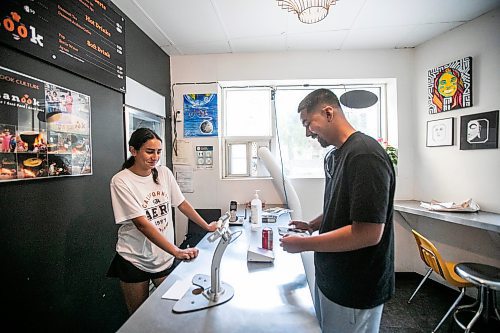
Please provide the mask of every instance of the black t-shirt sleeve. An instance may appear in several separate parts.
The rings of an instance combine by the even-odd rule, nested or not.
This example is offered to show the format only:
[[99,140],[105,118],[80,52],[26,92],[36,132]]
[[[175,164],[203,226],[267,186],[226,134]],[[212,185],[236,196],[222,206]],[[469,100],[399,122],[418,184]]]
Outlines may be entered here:
[[348,169],[351,199],[350,202],[350,219],[353,221],[375,223],[385,223],[387,219],[387,210],[389,198],[390,180],[389,171],[384,160],[374,154],[362,154],[353,158],[349,164]]

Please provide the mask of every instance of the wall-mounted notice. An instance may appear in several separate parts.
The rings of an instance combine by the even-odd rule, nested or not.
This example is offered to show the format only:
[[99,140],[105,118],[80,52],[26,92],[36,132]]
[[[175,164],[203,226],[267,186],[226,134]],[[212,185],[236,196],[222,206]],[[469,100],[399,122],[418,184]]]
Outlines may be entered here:
[[92,175],[91,150],[91,111],[90,96],[48,82],[42,81],[7,69],[0,66],[0,182],[16,180],[77,175]]
[[193,193],[194,191],[193,178],[194,175],[192,166],[188,165],[174,165],[174,171],[175,177],[180,189],[181,189],[181,192],[186,193]]
[[125,92],[125,48],[124,19],[108,6],[104,1],[92,0],[2,0],[0,4],[0,41],[12,47],[94,81],[119,91]]
[[176,150],[174,146],[172,157],[172,163],[175,164],[180,164],[189,165],[193,164],[192,147],[192,145],[190,141],[186,140],[177,140],[175,144],[177,145],[177,149]]

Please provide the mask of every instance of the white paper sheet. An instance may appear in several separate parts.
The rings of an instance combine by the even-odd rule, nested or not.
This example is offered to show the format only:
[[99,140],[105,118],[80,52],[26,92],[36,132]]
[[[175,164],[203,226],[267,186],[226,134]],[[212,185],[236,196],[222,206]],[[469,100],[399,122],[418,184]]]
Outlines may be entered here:
[[476,212],[480,210],[479,206],[476,202],[471,199],[463,201],[459,203],[451,202],[439,202],[433,199],[430,203],[422,202],[421,201],[420,206],[429,210],[437,211],[460,212]]
[[183,193],[193,193],[194,191],[193,178],[194,174],[192,166],[188,165],[174,165],[174,174],[177,182],[180,188]]
[[186,292],[190,287],[192,285],[192,281],[190,280],[178,280],[163,294],[162,298],[164,299],[179,300]]
[[193,159],[192,146],[191,142],[187,140],[182,140],[180,139],[176,141],[177,147],[177,155],[173,152],[172,156],[172,160],[173,164],[179,164],[192,165],[194,161]]

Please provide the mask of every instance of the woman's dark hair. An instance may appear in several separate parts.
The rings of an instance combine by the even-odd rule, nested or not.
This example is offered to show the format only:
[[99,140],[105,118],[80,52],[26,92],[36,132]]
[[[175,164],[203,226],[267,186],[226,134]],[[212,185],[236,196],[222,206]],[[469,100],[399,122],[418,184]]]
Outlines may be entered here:
[[[154,131],[148,128],[138,128],[131,135],[129,140],[128,145],[132,147],[138,152],[143,145],[143,144],[150,140],[155,139],[162,140]],[[129,168],[135,163],[135,156],[131,156],[122,164],[122,169]],[[156,168],[152,168],[152,173],[153,179],[156,184],[159,184],[158,177],[158,172]]]

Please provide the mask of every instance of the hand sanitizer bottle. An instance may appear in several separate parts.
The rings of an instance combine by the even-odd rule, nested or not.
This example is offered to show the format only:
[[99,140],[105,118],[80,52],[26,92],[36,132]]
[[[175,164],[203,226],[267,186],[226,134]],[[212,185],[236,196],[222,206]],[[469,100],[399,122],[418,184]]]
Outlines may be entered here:
[[258,194],[259,190],[255,190],[255,194],[253,199],[251,201],[251,224],[252,230],[256,230],[257,229],[261,226],[262,220],[262,202],[260,199]]

